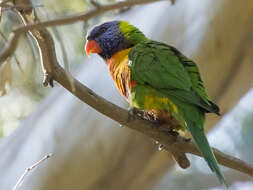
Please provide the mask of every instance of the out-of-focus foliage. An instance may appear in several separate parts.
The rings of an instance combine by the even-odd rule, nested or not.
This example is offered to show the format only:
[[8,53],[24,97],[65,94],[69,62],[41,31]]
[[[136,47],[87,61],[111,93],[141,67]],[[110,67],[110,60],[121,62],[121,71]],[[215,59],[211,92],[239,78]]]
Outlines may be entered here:
[[6,95],[7,91],[6,93],[6,87],[9,83],[10,86],[12,83],[12,75],[10,59],[12,58],[9,57],[3,64],[0,68],[0,88],[1,96],[2,96]]
[[66,14],[82,12],[86,11],[88,8],[87,1],[83,0],[76,0],[71,2],[71,4],[69,0],[53,0],[55,1],[49,0],[45,0],[41,1],[37,1],[38,3],[42,3],[45,7],[56,14],[63,15],[65,16]]
[[[49,88],[43,88],[42,83],[42,72],[39,63],[39,53],[37,48],[31,38],[27,34],[28,38],[22,38],[15,53],[23,72],[18,67],[14,58],[7,60],[5,64],[0,67],[0,93],[5,96],[0,98],[0,104],[5,106],[0,106],[0,135],[9,135],[18,125],[21,121],[33,111],[39,101],[49,92]],[[83,23],[78,23],[73,25],[60,27],[60,30],[55,27],[50,30],[55,40],[58,58],[60,63],[64,63],[71,68],[75,68],[82,58],[84,53],[85,34],[83,28]],[[54,1],[46,0],[42,1],[34,0],[33,3],[34,7],[41,20],[48,20],[62,16],[86,11],[88,7],[87,1],[80,0],[76,0],[70,3],[67,0],[63,1],[62,0]],[[13,28],[23,25],[17,14],[10,10],[5,10],[0,22],[0,30],[7,39]],[[0,40],[0,49],[5,45],[6,40],[2,37]]]
[[[10,63],[2,65],[0,69],[1,75],[1,92],[3,96],[0,99],[0,128],[1,134],[6,135],[10,134],[12,130],[16,128],[21,120],[28,116],[35,107],[38,101],[44,96],[47,91],[47,88],[41,88],[42,73],[40,68],[38,64],[39,59],[37,49],[33,47],[33,44],[29,38],[22,37],[19,41],[19,45],[15,53],[15,57],[6,60]],[[3,16],[2,14],[0,29],[2,34],[2,38],[0,38],[0,45],[2,49],[5,44],[7,39],[12,29],[22,24],[17,14],[10,10],[5,10]],[[28,55],[30,56],[23,56]]]

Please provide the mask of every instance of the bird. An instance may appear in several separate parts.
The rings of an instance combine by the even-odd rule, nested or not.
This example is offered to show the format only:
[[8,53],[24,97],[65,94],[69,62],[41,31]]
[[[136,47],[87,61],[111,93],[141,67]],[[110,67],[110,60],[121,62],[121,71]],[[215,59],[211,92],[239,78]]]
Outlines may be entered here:
[[227,184],[213,152],[205,135],[204,129],[205,117],[206,113],[214,113],[219,115],[219,107],[211,101],[207,94],[197,66],[195,62],[184,55],[174,47],[161,42],[151,40],[147,37],[136,27],[125,21],[117,20],[106,22],[93,27],[87,34],[86,39],[85,51],[88,56],[92,53],[98,54],[103,59],[107,66],[110,74],[119,92],[128,102],[132,110],[139,111],[143,113],[163,125],[169,124],[173,123],[174,128],[171,130],[182,130],[190,132],[200,152],[210,168],[216,175],[221,184]]

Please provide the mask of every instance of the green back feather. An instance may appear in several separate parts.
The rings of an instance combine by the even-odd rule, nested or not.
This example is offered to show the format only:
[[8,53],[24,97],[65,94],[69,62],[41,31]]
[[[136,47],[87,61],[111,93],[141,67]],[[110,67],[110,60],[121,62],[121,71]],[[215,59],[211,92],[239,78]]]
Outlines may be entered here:
[[201,79],[196,64],[185,57],[178,51],[175,53],[176,49],[169,46],[165,44],[149,40],[138,44],[131,49],[129,56],[130,61],[131,59],[131,77],[140,83],[140,84],[149,83],[149,85],[155,88],[175,96],[188,103],[196,105],[200,107],[207,112],[211,112],[218,113],[218,107],[213,103],[211,103],[206,93]]

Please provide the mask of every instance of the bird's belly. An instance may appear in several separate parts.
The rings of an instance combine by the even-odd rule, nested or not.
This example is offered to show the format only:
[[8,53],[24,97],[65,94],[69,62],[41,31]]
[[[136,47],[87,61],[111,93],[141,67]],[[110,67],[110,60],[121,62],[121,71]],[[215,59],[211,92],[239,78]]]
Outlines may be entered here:
[[151,118],[160,122],[163,124],[168,124],[172,126],[177,129],[182,127],[181,123],[184,122],[179,112],[177,105],[172,102],[169,98],[160,92],[150,87],[143,85],[137,85],[131,89],[130,106],[142,110],[147,114],[151,116]]

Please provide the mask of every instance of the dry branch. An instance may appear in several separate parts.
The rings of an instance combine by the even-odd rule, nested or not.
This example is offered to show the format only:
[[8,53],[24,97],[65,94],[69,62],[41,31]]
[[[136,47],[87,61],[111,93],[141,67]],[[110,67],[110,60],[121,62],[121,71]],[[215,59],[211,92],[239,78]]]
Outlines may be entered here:
[[90,0],[90,2],[94,7],[98,9],[101,8],[102,5],[95,0]]
[[0,7],[4,6],[5,4],[11,1],[12,0],[2,0],[0,3]]
[[[133,6],[139,4],[143,4],[158,1],[156,0],[137,0],[131,1],[122,2],[111,5],[106,5],[82,15],[40,23],[34,24],[37,20],[35,15],[31,15],[31,11],[21,13],[21,17],[24,19],[24,23],[26,26],[16,29],[13,33],[12,37],[7,44],[7,48],[1,54],[0,60],[3,61],[13,53],[17,44],[12,39],[18,39],[19,35],[30,30],[31,34],[35,39],[40,50],[42,60],[41,62],[45,76],[44,85],[51,84],[52,86],[52,80],[56,81],[60,84],[67,90],[82,101],[101,113],[116,121],[122,125],[135,130],[145,135],[146,135],[165,146],[165,149],[171,152],[181,167],[185,168],[189,166],[189,162],[184,153],[189,153],[201,156],[201,155],[196,146],[193,142],[187,141],[183,138],[179,136],[176,137],[161,130],[152,123],[135,116],[133,116],[130,120],[128,111],[115,105],[101,97],[75,79],[71,78],[72,84],[70,84],[69,75],[59,64],[56,57],[53,39],[49,33],[45,28],[47,26],[52,26],[66,24],[70,24],[77,21],[86,21],[91,18],[99,15],[107,11],[121,8],[125,6]],[[241,160],[225,154],[214,148],[214,152],[219,163],[230,168],[232,168],[253,177],[253,166],[246,163]],[[74,91],[72,85],[74,85]]]
[[53,154],[49,154],[45,156],[40,160],[28,168],[27,168],[23,174],[19,179],[15,185],[12,190],[16,190],[20,187],[18,186],[21,186],[25,178],[28,174],[30,171],[34,169],[38,166],[43,162],[51,157]]

